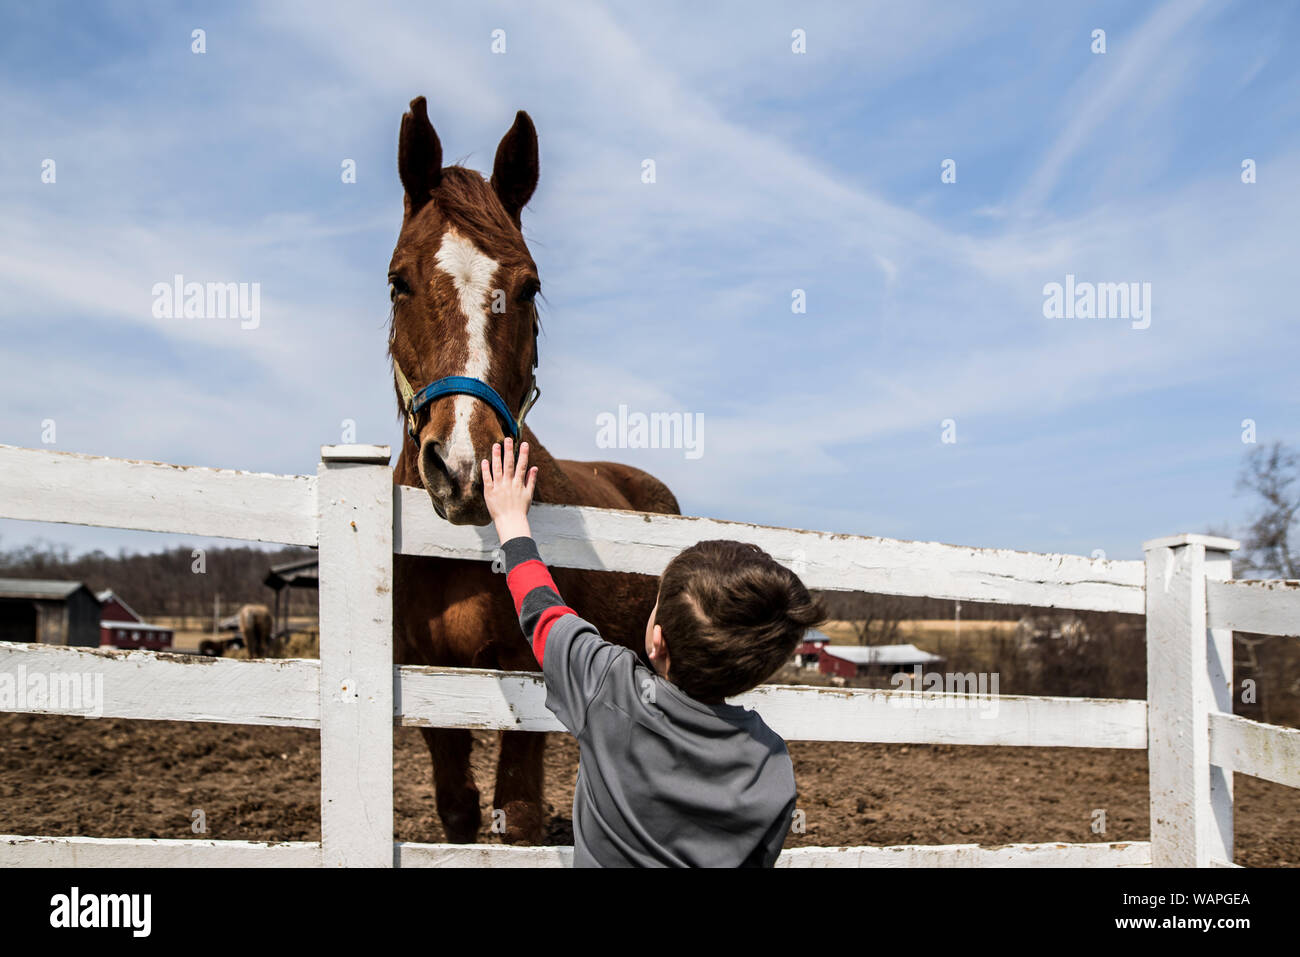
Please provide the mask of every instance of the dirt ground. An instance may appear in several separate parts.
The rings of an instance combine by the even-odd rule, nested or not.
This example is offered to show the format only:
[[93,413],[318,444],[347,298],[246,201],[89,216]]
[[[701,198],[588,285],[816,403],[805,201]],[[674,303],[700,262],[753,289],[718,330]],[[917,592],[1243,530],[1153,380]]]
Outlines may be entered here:
[[[193,811],[203,811],[209,839],[319,840],[319,736],[307,730],[0,713],[0,834],[191,838]],[[1146,840],[1148,833],[1146,753],[1133,751],[790,742],[807,832],[789,836],[787,847],[806,846]],[[1236,779],[1236,862],[1251,866],[1300,866],[1300,791],[1239,775]],[[402,728],[395,731],[394,759],[396,838],[403,841],[438,842],[444,837],[434,809],[429,758],[418,730]],[[551,734],[546,761],[546,794],[550,815],[546,843],[571,843],[571,806],[578,747],[566,734]],[[475,731],[474,769],[487,821],[497,746],[496,733]],[[1105,811],[1105,833],[1093,834],[1092,825],[1097,811]]]

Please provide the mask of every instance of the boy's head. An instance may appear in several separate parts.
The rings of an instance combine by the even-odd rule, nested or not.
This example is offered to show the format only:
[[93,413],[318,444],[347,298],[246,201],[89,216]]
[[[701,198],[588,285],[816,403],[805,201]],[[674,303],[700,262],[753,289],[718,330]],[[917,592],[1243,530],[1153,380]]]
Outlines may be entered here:
[[661,577],[657,604],[647,624],[646,650],[657,671],[695,699],[713,704],[749,690],[771,676],[790,658],[806,631],[824,618],[821,609],[797,576],[755,545],[730,540],[710,540],[688,547],[671,561]]

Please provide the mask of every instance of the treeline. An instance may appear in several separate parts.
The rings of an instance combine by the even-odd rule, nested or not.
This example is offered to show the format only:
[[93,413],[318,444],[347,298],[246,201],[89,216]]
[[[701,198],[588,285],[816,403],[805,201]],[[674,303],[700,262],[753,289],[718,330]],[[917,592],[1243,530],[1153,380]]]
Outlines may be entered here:
[[1046,610],[1029,606],[970,601],[958,602],[948,599],[883,595],[858,592],[831,592],[814,590],[826,612],[828,618],[836,620],[954,620],[957,616],[957,605],[960,604],[960,618],[964,621],[1018,620],[1024,616],[1050,613],[1068,617],[1072,612]]
[[[120,554],[114,557],[99,550],[75,556],[68,549],[42,544],[0,551],[0,577],[81,581],[95,592],[110,588],[144,618],[171,617],[182,619],[181,629],[211,627],[215,607],[222,616],[232,614],[244,603],[273,603],[275,593],[262,582],[271,566],[316,556],[315,550],[291,547],[267,550],[247,546],[206,548],[196,557],[191,548],[182,546],[150,554]],[[318,594],[312,589],[290,589],[292,615],[316,615]]]

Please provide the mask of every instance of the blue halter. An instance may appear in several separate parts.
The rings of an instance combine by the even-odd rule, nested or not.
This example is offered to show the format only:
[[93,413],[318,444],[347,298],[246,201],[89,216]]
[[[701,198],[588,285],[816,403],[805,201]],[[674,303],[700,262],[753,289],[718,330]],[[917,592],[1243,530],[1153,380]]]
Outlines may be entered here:
[[464,394],[478,398],[487,403],[497,414],[506,430],[512,439],[518,440],[522,421],[517,422],[503,399],[498,392],[481,380],[464,376],[450,376],[435,381],[426,386],[413,396],[409,413],[412,417],[417,416],[434,400],[447,395]]
[[415,441],[417,416],[434,400],[449,395],[463,394],[472,396],[485,402],[494,410],[508,435],[515,441],[519,441],[525,416],[541,394],[536,382],[537,350],[534,342],[533,370],[524,402],[517,416],[513,414],[498,392],[481,380],[466,376],[448,376],[430,383],[417,393],[412,390],[409,382],[394,357],[393,366],[396,381],[408,422],[408,435]]

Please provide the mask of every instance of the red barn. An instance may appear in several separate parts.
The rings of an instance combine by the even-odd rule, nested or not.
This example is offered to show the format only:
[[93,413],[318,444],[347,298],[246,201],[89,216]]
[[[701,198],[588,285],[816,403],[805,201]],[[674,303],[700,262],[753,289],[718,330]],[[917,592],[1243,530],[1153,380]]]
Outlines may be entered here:
[[891,674],[917,667],[933,667],[941,665],[944,659],[937,655],[922,651],[910,644],[867,646],[830,645],[823,648],[819,663],[820,673],[844,677],[856,677],[874,674]]
[[126,649],[167,650],[173,646],[173,629],[147,623],[122,599],[109,589],[97,594],[100,604],[100,645]]
[[795,650],[794,659],[799,666],[813,671],[819,667],[821,653],[830,642],[829,637],[822,632],[815,629],[809,629],[805,634],[803,640]]
[[96,594],[101,606],[100,616],[101,620],[114,621],[141,622],[145,620],[111,590],[105,590]]

